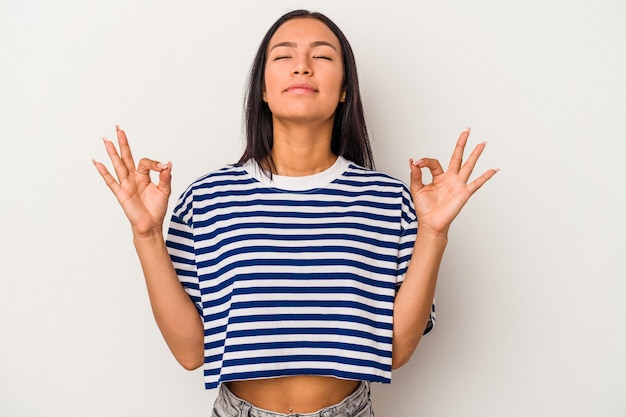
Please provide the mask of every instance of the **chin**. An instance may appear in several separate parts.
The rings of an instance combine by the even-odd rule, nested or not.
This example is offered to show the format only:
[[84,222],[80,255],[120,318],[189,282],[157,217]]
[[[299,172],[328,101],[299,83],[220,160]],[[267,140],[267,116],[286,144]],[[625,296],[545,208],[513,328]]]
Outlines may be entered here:
[[310,106],[302,106],[294,105],[284,109],[277,109],[274,111],[270,108],[275,119],[286,121],[308,123],[316,121],[321,123],[333,118],[335,113],[335,108],[330,111],[320,111],[320,105]]
[[273,115],[275,120],[279,121],[283,123],[300,123],[304,124],[317,123],[324,123],[330,121],[332,122],[334,115],[334,113],[330,115],[326,115],[314,114],[302,112],[303,113],[298,112],[298,113],[283,114]]

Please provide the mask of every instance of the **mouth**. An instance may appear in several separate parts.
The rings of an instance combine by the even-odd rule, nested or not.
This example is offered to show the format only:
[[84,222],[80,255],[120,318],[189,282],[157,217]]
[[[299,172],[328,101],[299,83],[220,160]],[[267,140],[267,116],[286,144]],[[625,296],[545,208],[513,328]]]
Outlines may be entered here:
[[302,83],[295,83],[291,85],[284,91],[291,93],[298,94],[306,94],[315,93],[319,91],[311,85],[310,84]]

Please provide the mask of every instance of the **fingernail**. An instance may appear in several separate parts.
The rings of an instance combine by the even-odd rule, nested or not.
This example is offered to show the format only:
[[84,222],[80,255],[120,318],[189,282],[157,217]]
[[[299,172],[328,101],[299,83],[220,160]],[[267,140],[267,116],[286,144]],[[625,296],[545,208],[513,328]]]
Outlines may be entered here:
[[117,131],[121,130],[119,126],[120,125],[116,125],[116,129]]
[[417,166],[418,165],[422,163],[423,161],[423,159],[419,159],[419,160],[413,162],[413,165]]
[[102,138],[105,143],[108,142],[110,142],[110,140],[105,137]]
[[471,127],[467,127],[466,129],[466,133],[467,131],[468,133],[471,131]]
[[158,162],[157,167],[162,169],[166,169],[168,168],[168,164],[159,163]]

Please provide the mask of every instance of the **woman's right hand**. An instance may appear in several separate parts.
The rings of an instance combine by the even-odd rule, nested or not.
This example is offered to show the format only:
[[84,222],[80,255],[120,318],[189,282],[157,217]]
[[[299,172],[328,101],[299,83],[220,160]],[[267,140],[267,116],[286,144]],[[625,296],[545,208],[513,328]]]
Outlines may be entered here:
[[[116,125],[120,154],[114,144],[104,137],[105,148],[111,160],[117,179],[110,173],[104,164],[93,160],[94,165],[119,202],[131,224],[135,237],[147,237],[161,232],[171,190],[171,162],[165,164],[145,158],[141,159],[136,168],[125,132]],[[158,184],[151,182],[150,171],[159,172],[159,180]]]

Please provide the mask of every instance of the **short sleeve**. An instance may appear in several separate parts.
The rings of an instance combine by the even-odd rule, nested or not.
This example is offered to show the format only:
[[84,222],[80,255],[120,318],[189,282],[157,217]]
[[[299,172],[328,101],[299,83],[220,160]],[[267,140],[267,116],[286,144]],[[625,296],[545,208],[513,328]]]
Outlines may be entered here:
[[[399,244],[398,267],[396,281],[396,292],[398,291],[405,277],[412,256],[415,240],[417,236],[418,222],[413,202],[409,192],[406,186],[403,190],[402,203],[402,210],[401,231]],[[429,333],[433,328],[435,324],[435,302],[433,299],[430,316],[423,334]]]
[[413,203],[407,188],[403,187],[402,197],[401,218],[401,228],[399,241],[398,260],[396,282],[396,287],[398,290],[405,277],[412,254],[415,241],[417,234],[417,219]]
[[431,308],[430,317],[426,325],[425,329],[423,333],[424,335],[428,333],[434,328],[435,322],[435,300],[433,299],[432,307]]
[[166,244],[170,257],[179,280],[194,303],[200,314],[202,314],[202,305],[195,256],[195,249],[193,234],[193,228],[191,222],[191,198],[188,194],[187,198],[182,197],[171,216]]

